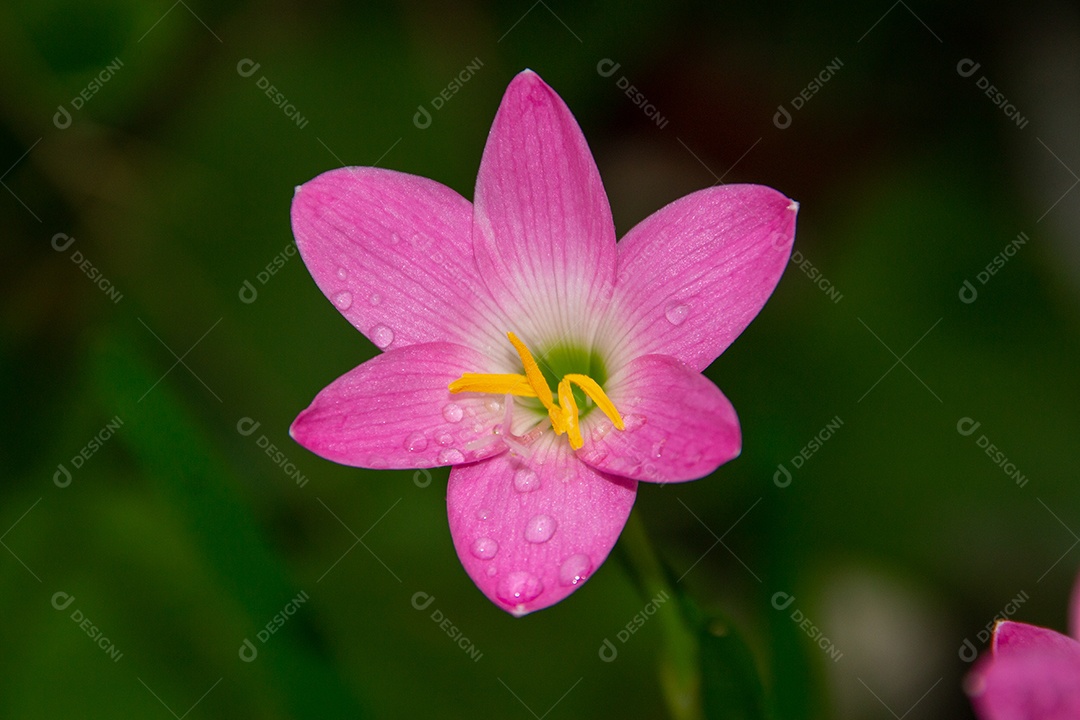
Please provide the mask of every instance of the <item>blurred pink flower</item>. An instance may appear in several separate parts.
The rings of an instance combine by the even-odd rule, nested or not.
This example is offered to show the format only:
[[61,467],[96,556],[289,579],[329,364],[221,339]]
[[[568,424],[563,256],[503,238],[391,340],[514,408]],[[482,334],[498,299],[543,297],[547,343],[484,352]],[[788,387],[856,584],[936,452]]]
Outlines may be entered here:
[[999,621],[995,627],[991,644],[991,654],[981,658],[967,680],[967,689],[979,717],[985,720],[1077,720],[1080,716],[1080,578],[1078,578],[1071,604],[1072,637],[1044,628],[1014,621]]
[[627,520],[639,481],[678,482],[703,477],[741,452],[741,435],[734,409],[719,389],[700,374],[742,331],[769,298],[790,256],[797,204],[769,187],[733,184],[699,191],[672,203],[634,227],[618,245],[605,190],[584,136],[563,100],[528,69],[513,79],[495,117],[479,167],[474,204],[433,180],[378,168],[358,167],[330,171],[297,188],[291,211],[298,249],[317,284],[339,311],[383,352],[326,386],[291,426],[294,440],[335,463],[372,468],[420,468],[452,465],[447,492],[449,524],[459,558],[479,589],[499,607],[518,616],[551,605],[576,590],[604,561]]

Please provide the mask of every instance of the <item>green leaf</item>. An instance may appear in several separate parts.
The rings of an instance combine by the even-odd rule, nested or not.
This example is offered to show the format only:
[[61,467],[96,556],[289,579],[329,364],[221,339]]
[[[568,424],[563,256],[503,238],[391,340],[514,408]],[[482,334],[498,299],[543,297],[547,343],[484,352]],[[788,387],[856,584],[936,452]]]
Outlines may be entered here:
[[[241,485],[232,467],[222,457],[213,438],[203,432],[167,381],[159,382],[160,370],[153,369],[139,351],[139,338],[123,332],[111,332],[99,342],[91,358],[92,383],[104,407],[115,408],[124,419],[124,432],[120,435],[141,467],[143,476],[151,480],[184,521],[220,591],[233,599],[248,615],[252,636],[276,615],[284,601],[302,590],[287,576],[278,558],[272,553],[238,491]],[[290,718],[368,717],[332,661],[322,651],[314,626],[304,631],[304,619],[291,621],[289,631],[276,636],[272,648],[258,655],[259,672],[268,669],[276,689],[284,697]],[[248,672],[252,667],[236,657],[237,672]]]

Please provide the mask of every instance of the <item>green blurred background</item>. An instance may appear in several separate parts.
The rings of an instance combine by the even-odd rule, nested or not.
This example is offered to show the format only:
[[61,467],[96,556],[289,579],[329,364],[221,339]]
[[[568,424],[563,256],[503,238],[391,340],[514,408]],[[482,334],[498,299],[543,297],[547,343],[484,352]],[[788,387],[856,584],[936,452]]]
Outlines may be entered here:
[[[732,4],[622,3],[241,3],[15,0],[0,7],[0,144],[3,304],[0,541],[0,717],[382,717],[623,718],[667,715],[658,668],[667,603],[624,643],[617,635],[646,604],[618,552],[569,600],[516,620],[480,595],[457,562],[445,520],[445,473],[369,472],[336,466],[304,451],[287,437],[289,423],[323,385],[376,352],[321,296],[293,249],[288,212],[294,186],[341,164],[377,165],[435,178],[470,198],[483,144],[504,87],[522,67],[537,70],[574,111],[597,158],[620,235],[666,202],[719,181],[767,183],[801,202],[795,258],[763,313],[707,373],[735,403],[745,432],[742,457],[695,484],[641,488],[636,510],[673,575],[700,607],[733,616],[749,643],[779,718],[969,717],[962,681],[996,614],[1065,629],[1068,596],[1080,561],[1080,498],[1076,490],[1080,189],[1080,22],[1075,7],[1045,2],[995,13],[955,3]],[[444,615],[469,640],[471,655],[437,624]],[[599,658],[606,638],[619,650],[614,663]],[[419,591],[435,598],[424,611],[411,602]]]

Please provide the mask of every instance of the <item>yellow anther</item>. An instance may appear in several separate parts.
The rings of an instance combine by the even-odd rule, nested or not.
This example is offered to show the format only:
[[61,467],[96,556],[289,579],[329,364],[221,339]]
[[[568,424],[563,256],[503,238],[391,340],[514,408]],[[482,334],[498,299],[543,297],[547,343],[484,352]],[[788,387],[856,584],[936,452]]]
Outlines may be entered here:
[[[598,383],[589,376],[578,374],[568,374],[564,377],[564,381],[570,381],[579,387],[611,421],[618,430],[624,430],[625,426],[619,412]],[[562,394],[560,389],[560,402]]]
[[518,374],[492,374],[464,373],[462,377],[450,383],[448,388],[451,393],[472,392],[499,394],[508,394],[525,397],[536,397],[536,392],[526,376]]
[[560,382],[558,388],[559,403],[563,413],[563,418],[571,447],[576,450],[583,446],[583,439],[580,432],[579,421],[579,410],[571,388],[569,376],[564,376]]
[[550,413],[553,406],[553,395],[539,367],[524,343],[518,339],[513,332],[508,332],[508,338],[517,350],[522,361],[526,378],[535,391],[535,395]]

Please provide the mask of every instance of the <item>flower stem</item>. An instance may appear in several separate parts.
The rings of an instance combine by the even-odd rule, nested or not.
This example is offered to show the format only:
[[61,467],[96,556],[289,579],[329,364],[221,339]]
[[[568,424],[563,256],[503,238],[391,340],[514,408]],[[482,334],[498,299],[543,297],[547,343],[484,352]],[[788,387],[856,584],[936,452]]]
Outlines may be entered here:
[[671,582],[649,540],[638,512],[634,510],[629,518],[620,539],[621,555],[646,602],[655,606],[673,600],[670,607],[659,608],[653,617],[660,620],[664,641],[659,667],[661,684],[671,717],[675,720],[703,720],[697,641],[681,609]]

